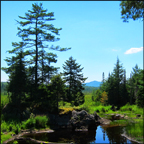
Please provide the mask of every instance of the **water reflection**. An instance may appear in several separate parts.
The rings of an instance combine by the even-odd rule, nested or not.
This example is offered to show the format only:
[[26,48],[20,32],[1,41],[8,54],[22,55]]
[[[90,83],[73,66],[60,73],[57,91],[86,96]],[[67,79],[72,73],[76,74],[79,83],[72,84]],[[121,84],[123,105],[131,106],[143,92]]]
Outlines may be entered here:
[[105,126],[106,127],[98,126],[96,133],[96,139],[93,143],[92,141],[91,144],[94,143],[119,143],[123,144],[127,143],[136,144],[135,142],[132,142],[125,138],[126,137],[121,136],[121,135],[124,131],[123,132],[123,128],[124,127],[120,126],[111,127]]
[[[137,144],[128,140],[124,137],[121,136],[121,135],[123,132],[123,127],[119,126],[113,127],[106,127],[98,126],[96,130],[86,131],[77,131],[65,130],[57,130],[54,132],[50,133],[46,133],[28,134],[24,135],[24,137],[29,137],[37,140],[46,141],[61,143],[68,143],[72,142],[76,144],[86,144],[103,143],[119,143],[124,144],[126,143]],[[23,143],[19,141],[18,144],[22,144]]]

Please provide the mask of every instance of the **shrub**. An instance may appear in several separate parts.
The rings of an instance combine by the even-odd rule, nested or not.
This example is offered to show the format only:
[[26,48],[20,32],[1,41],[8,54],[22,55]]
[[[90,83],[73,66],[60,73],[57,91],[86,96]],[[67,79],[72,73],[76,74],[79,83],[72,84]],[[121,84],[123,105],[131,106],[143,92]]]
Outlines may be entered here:
[[35,119],[35,127],[38,128],[44,128],[48,125],[46,125],[48,122],[48,118],[45,116],[36,116]]
[[25,123],[24,121],[24,126],[27,130],[28,129],[35,127],[35,119],[34,118],[29,118]]
[[1,124],[1,131],[3,132],[7,132],[8,131],[8,127],[6,122],[4,120]]

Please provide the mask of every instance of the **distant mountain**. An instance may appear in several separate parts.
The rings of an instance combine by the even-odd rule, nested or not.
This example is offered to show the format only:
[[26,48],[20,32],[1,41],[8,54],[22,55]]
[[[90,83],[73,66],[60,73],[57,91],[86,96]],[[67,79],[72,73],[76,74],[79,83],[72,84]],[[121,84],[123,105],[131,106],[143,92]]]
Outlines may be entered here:
[[92,81],[88,83],[85,83],[85,86],[98,87],[100,87],[101,82],[97,81]]

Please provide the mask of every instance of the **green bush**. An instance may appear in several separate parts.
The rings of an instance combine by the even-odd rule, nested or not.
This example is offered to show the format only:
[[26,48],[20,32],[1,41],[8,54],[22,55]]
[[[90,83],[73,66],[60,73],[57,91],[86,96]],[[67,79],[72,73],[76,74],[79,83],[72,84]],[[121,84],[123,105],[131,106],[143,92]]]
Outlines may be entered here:
[[35,127],[35,119],[34,118],[30,118],[24,122],[24,126],[27,130],[28,129]]
[[45,116],[36,116],[35,119],[35,127],[38,128],[45,128],[46,127],[48,122],[48,118]]
[[4,132],[8,132],[8,126],[6,122],[4,120],[1,124],[1,131]]

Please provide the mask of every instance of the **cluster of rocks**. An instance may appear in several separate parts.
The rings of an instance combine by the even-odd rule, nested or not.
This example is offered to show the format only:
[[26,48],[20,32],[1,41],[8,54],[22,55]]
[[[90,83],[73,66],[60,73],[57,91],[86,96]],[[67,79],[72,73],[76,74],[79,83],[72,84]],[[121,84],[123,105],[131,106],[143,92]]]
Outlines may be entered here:
[[50,121],[51,125],[55,125],[56,126],[57,124],[57,128],[69,128],[73,130],[83,130],[83,131],[85,130],[96,129],[96,127],[100,124],[100,120],[101,118],[97,115],[96,111],[93,115],[87,113],[85,110],[80,111],[76,111],[74,110],[68,113],[69,114],[57,115],[49,114]]

